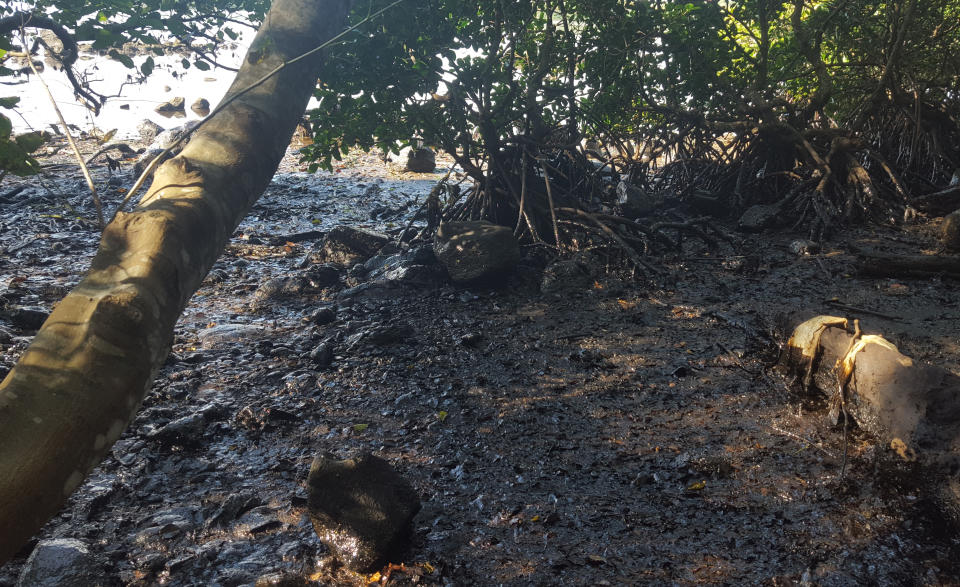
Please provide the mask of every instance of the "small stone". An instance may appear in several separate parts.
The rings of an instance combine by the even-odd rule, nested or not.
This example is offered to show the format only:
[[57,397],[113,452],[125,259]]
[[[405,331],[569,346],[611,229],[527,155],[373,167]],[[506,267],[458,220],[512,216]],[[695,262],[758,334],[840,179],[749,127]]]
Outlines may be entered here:
[[483,221],[441,223],[435,238],[433,250],[438,260],[447,270],[453,280],[461,283],[487,279],[500,275],[513,268],[520,259],[519,244],[510,228]]
[[406,171],[421,173],[431,173],[435,171],[436,167],[436,156],[432,149],[426,148],[420,148],[416,149],[410,149],[407,154],[406,167]]
[[22,569],[16,587],[72,587],[78,585],[93,585],[102,578],[102,570],[83,541],[67,538],[40,541],[30,555]]
[[175,97],[161,104],[154,109],[155,112],[167,118],[174,117],[180,118],[185,116],[185,112],[184,108],[185,100],[183,97]]
[[383,459],[365,453],[356,458],[340,461],[325,455],[318,456],[312,464],[308,479],[308,511],[315,530],[322,541],[345,566],[357,572],[370,572],[400,553],[410,536],[412,519],[420,508],[420,502],[412,486]]
[[190,107],[192,111],[196,114],[201,117],[205,117],[211,113],[210,105],[209,101],[204,98],[199,98],[193,102]]

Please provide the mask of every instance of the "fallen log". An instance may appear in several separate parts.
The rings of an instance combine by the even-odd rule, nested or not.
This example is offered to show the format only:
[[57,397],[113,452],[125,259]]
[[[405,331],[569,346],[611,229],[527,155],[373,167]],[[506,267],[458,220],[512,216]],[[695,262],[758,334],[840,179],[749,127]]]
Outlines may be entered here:
[[919,211],[934,216],[944,216],[960,208],[960,184],[938,192],[917,197],[912,200],[909,204]]
[[960,279],[960,256],[950,255],[896,255],[862,254],[857,261],[859,275],[875,277],[924,278],[939,276]]
[[854,332],[849,331],[849,320],[840,317],[818,316],[801,324],[795,329],[781,358],[780,365],[799,377],[805,389],[814,389],[826,395],[831,401],[834,418],[851,417],[859,427],[873,435],[896,461],[917,468],[921,490],[932,490],[931,496],[954,523],[960,524],[960,377],[938,366],[917,362],[901,353],[894,345],[880,336],[860,334],[858,322]]

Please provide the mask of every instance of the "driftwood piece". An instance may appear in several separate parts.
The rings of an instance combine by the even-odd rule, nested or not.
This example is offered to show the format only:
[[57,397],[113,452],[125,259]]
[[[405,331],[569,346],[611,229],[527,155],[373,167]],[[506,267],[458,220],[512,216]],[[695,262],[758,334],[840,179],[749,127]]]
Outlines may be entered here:
[[909,203],[916,209],[927,214],[935,216],[942,216],[950,213],[960,208],[960,185],[952,186],[944,190],[915,198]]
[[893,255],[863,254],[858,260],[858,272],[862,275],[874,277],[923,278],[935,276],[940,276],[960,279],[960,256],[950,255]]
[[890,342],[877,335],[858,335],[847,330],[848,321],[843,318],[819,316],[805,322],[796,328],[781,358],[781,365],[802,378],[806,387],[818,390],[839,403],[861,428],[873,435],[899,461],[918,467],[924,474],[917,476],[939,504],[954,522],[960,523],[960,377],[938,366],[918,362],[904,355]]

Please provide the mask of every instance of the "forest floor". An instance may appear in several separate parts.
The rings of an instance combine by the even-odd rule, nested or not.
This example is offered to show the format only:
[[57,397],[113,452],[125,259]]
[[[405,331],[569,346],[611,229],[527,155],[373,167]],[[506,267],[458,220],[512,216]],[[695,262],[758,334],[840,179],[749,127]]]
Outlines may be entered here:
[[[886,449],[857,429],[850,434],[845,477],[840,474],[845,449],[841,430],[828,423],[826,403],[800,394],[772,367],[791,317],[828,314],[859,318],[865,332],[882,333],[908,355],[960,373],[960,295],[952,282],[921,280],[864,279],[854,274],[852,246],[913,253],[935,249],[936,220],[852,230],[807,255],[790,252],[796,233],[739,234],[713,251],[695,237],[667,256],[649,258],[664,275],[633,274],[600,261],[590,276],[541,293],[542,246],[498,287],[463,287],[444,282],[422,287],[370,288],[343,295],[356,276],[317,294],[258,302],[254,292],[270,278],[304,273],[322,232],[339,223],[398,232],[449,164],[432,174],[406,174],[369,155],[356,155],[330,173],[305,174],[291,154],[188,306],[176,329],[173,349],[135,421],[62,510],[17,557],[0,569],[0,587],[12,586],[36,540],[67,536],[87,543],[104,585],[236,585],[261,584],[526,585],[738,584],[802,585],[960,585],[960,541],[918,485],[886,464]],[[79,172],[61,156],[45,178],[6,179],[0,200],[0,302],[45,313],[81,278],[98,241],[88,192]],[[318,539],[306,515],[306,478],[313,456],[324,451],[346,459],[362,450],[384,457],[415,487],[423,503],[402,567],[370,577],[353,574],[338,565]],[[28,312],[12,322],[0,319],[0,377],[8,371],[33,335]],[[110,211],[133,181],[127,164],[120,172],[94,171]],[[362,333],[387,323],[403,325],[404,334],[382,345],[365,342]],[[338,341],[332,366],[318,370],[310,353],[323,340]],[[165,433],[166,424],[199,412],[186,438]],[[334,309],[336,320],[319,326],[309,318],[321,305]]]

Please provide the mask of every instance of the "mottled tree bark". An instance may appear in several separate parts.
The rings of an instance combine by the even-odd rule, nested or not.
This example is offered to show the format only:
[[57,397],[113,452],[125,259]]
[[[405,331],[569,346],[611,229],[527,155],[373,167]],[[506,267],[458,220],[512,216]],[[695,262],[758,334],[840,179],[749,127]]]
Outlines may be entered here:
[[[135,211],[121,214],[106,228],[90,271],[68,296],[58,304],[20,360],[0,386],[0,537],[0,564],[8,559],[56,512],[94,466],[101,461],[135,415],[145,393],[169,352],[175,322],[238,224],[269,183],[313,91],[320,57],[297,62],[242,96],[202,127],[178,156],[159,167],[150,190]],[[275,0],[227,96],[236,94],[277,67],[337,34],[343,27],[350,0]]]

